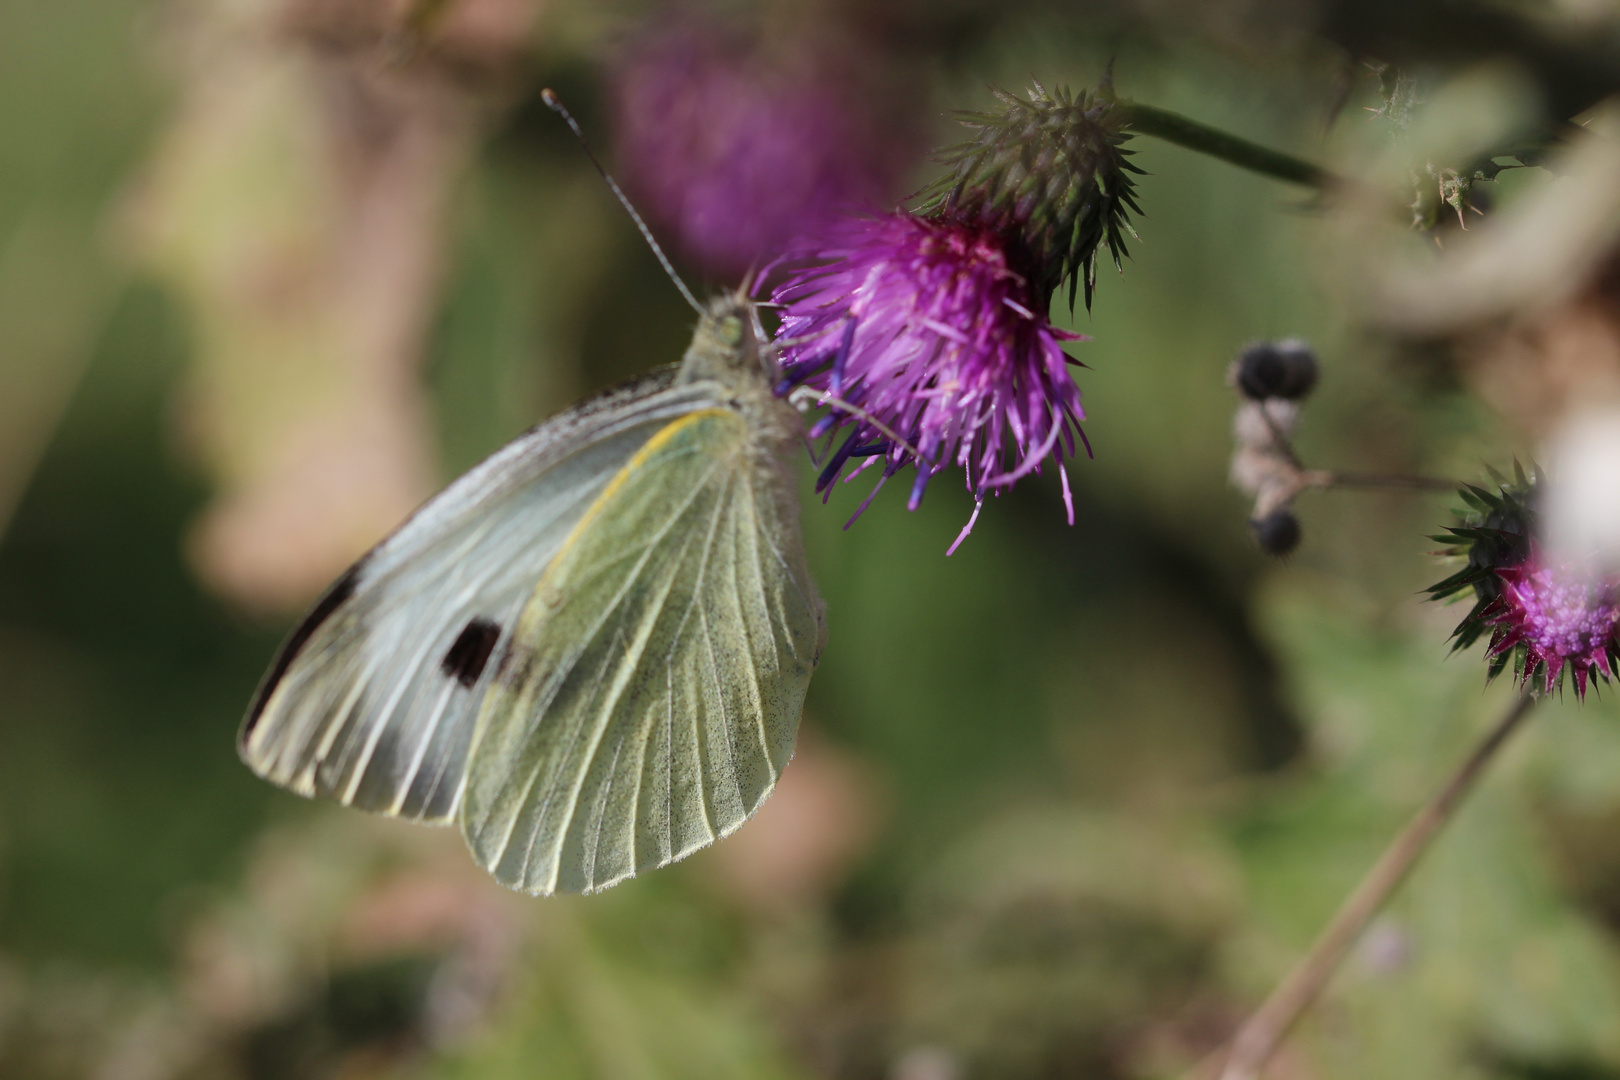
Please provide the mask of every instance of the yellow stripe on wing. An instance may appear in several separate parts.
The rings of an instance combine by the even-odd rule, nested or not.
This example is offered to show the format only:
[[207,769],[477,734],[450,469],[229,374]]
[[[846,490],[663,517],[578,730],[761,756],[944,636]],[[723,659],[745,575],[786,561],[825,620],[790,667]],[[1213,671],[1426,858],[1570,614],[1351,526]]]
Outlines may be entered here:
[[551,561],[551,566],[561,565],[571,550],[618,493],[633,474],[690,427],[706,419],[715,417],[730,418],[740,426],[746,423],[741,416],[731,410],[723,408],[706,408],[697,410],[667,424],[648,440],[626,463],[608,483],[564,541]]

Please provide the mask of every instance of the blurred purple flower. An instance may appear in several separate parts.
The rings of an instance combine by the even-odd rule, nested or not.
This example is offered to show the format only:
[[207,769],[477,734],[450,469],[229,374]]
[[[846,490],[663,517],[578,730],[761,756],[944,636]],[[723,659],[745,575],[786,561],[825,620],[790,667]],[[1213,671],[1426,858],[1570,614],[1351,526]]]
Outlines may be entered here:
[[1542,564],[1534,550],[1529,559],[1516,566],[1496,569],[1502,587],[1488,620],[1497,626],[1488,653],[1493,656],[1505,654],[1522,644],[1526,648],[1520,682],[1529,682],[1539,667],[1543,670],[1543,690],[1550,692],[1567,664],[1573,674],[1578,698],[1583,698],[1589,678],[1615,674],[1616,625],[1620,617],[1615,584]]
[[[844,222],[789,253],[793,268],[772,297],[783,306],[780,334],[786,378],[833,394],[868,414],[864,418],[836,408],[811,430],[815,438],[845,426],[849,431],[827,462],[817,488],[826,491],[851,461],[859,461],[846,480],[881,461],[883,473],[856,518],[887,479],[908,463],[918,468],[907,507],[915,509],[932,474],[959,465],[976,503],[972,517],[947,553],[953,552],[973,527],[984,499],[1039,468],[1048,457],[1057,463],[1069,522],[1074,514],[1063,459],[1074,456],[1084,412],[1060,342],[1083,339],[1051,325],[1045,313],[1049,299],[1032,287],[1029,273],[1016,265],[1003,234],[991,228],[898,214]],[[922,459],[887,435],[878,423],[912,445]]]
[[649,216],[672,235],[685,255],[712,272],[732,277],[777,255],[787,242],[821,226],[842,211],[886,204],[915,155],[915,127],[886,104],[898,95],[880,93],[873,82],[887,69],[882,59],[856,41],[800,35],[789,49],[772,51],[718,21],[689,14],[658,19],[620,49],[609,70],[617,154],[627,186]]

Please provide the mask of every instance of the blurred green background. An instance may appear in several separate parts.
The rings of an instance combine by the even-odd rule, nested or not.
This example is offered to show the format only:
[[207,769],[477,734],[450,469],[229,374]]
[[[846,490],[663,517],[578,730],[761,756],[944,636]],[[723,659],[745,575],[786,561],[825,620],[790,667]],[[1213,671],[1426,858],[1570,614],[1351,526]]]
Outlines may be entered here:
[[[761,818],[711,851],[597,897],[535,900],[506,893],[471,865],[456,836],[305,802],[256,780],[234,755],[235,725],[282,632],[322,584],[438,485],[574,398],[680,355],[692,319],[537,91],[555,85],[601,147],[613,145],[600,59],[653,9],[629,4],[491,2],[423,39],[372,34],[365,5],[255,0],[13,0],[0,6],[0,1076],[22,1078],[540,1077],[1143,1078],[1176,1076],[1218,1045],[1306,945],[1387,839],[1513,692],[1485,682],[1478,655],[1446,656],[1455,611],[1421,603],[1417,590],[1445,573],[1426,553],[1451,504],[1434,495],[1331,493],[1304,500],[1305,545],[1284,563],[1253,551],[1243,499],[1228,487],[1231,357],[1249,340],[1299,335],[1316,344],[1325,368],[1299,441],[1313,464],[1477,477],[1533,447],[1533,433],[1485,406],[1451,354],[1382,332],[1351,297],[1347,233],[1309,193],[1140,137],[1142,220],[1123,276],[1105,271],[1093,313],[1073,316],[1094,460],[1075,463],[1076,525],[1067,527],[1051,473],[991,503],[956,556],[943,556],[972,507],[966,493],[939,481],[915,514],[889,491],[847,532],[863,482],[817,506],[806,479],[805,543],[829,609],[830,645],[811,692],[799,754]],[[1544,706],[1362,945],[1270,1075],[1293,1078],[1620,1078],[1620,715],[1608,695]],[[1095,85],[1111,59],[1119,92],[1355,172],[1396,137],[1367,114],[1379,85],[1352,57],[1383,47],[1441,91],[1497,48],[1370,4],[1355,18],[1331,4],[847,2],[804,8],[874,42],[932,142],[952,138],[947,110],[988,106],[986,86]],[[1533,59],[1500,86],[1532,110],[1556,98]],[[1607,43],[1615,26],[1572,4],[1551,13]]]

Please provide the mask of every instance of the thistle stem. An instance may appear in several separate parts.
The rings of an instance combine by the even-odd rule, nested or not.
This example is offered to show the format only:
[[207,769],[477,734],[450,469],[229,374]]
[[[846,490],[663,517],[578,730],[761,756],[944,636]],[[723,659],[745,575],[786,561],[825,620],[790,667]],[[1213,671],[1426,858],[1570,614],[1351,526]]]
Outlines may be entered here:
[[1325,168],[1299,158],[1273,150],[1169,111],[1123,100],[1117,105],[1115,114],[1124,120],[1127,127],[1138,133],[1153,136],[1182,147],[1203,153],[1246,169],[1286,181],[1326,190],[1343,186],[1342,180]]
[[[1528,713],[1536,698],[1526,692],[1493,726],[1434,797],[1413,818],[1389,846],[1345,902],[1305,956],[1238,1031],[1219,1076],[1221,1080],[1255,1080],[1297,1020],[1309,1009],[1367,926],[1398,887],[1503,744]],[[1212,1075],[1203,1069],[1196,1075]]]

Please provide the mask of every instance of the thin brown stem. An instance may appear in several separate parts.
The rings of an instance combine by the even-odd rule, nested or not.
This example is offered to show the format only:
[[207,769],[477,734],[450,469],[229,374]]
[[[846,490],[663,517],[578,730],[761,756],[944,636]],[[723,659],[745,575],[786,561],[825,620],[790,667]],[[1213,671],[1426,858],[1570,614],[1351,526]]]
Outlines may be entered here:
[[1272,438],[1275,450],[1298,472],[1305,473],[1305,467],[1292,445],[1291,438],[1268,407],[1269,401],[1259,403],[1259,412]]
[[1433,477],[1307,469],[1292,444],[1291,438],[1264,402],[1260,404],[1259,414],[1266,425],[1272,438],[1273,448],[1298,474],[1299,487],[1324,489],[1339,488],[1393,489],[1455,492],[1459,485],[1453,481]]
[[[1524,693],[1477,745],[1432,800],[1407,824],[1347,899],[1309,951],[1237,1033],[1219,1076],[1221,1080],[1255,1080],[1295,1023],[1316,1000],[1355,942],[1404,879],[1505,741],[1527,715],[1535,699]],[[1198,1068],[1194,1076],[1213,1076],[1213,1069]]]
[[453,5],[454,0],[412,0],[406,12],[404,22],[406,27],[412,34],[423,36],[432,31],[443,19]]
[[1368,487],[1372,489],[1397,489],[1401,491],[1457,491],[1457,482],[1435,476],[1409,476],[1393,473],[1345,473],[1333,470],[1313,470],[1305,466],[1287,433],[1263,402],[1260,406],[1260,415],[1272,437],[1272,448],[1298,475],[1298,489],[1313,487],[1326,491],[1332,487]]
[[1441,478],[1411,475],[1381,474],[1319,470],[1314,470],[1309,474],[1310,486],[1322,488],[1348,488],[1391,489],[1451,492],[1456,491],[1459,485],[1454,481]]

